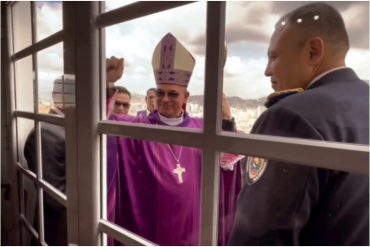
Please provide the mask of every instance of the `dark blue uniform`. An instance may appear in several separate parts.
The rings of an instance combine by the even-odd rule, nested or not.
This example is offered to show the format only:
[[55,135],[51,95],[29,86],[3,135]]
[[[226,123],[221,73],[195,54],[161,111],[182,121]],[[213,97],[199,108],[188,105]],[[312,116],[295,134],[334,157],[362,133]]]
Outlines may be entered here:
[[[66,192],[66,177],[65,154],[65,131],[63,127],[45,123],[41,123],[41,130],[42,158],[43,179],[52,185],[60,191],[64,193]],[[44,192],[44,218],[45,240],[48,245],[67,245],[67,219],[66,208],[60,204],[48,194]],[[36,131],[32,129],[26,141],[24,151],[24,155],[27,160],[29,168],[32,172],[36,173],[36,154]],[[36,219],[34,226],[38,231],[38,219]]]
[[[269,160],[261,176],[254,183],[246,184],[239,198],[236,220],[230,242],[231,245],[369,245],[369,177],[350,173],[292,164]],[[304,92],[286,96],[279,99],[262,114],[253,127],[252,133],[340,142],[363,144],[369,145],[369,85],[359,79],[352,69],[346,68],[329,73],[320,79]],[[261,167],[255,166],[255,171],[262,171]]]

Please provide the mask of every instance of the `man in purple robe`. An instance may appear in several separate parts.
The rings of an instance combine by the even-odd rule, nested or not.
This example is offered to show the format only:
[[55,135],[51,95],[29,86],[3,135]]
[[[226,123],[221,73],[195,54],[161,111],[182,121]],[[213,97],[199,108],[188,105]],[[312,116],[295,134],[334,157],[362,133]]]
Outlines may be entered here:
[[[202,153],[199,149],[149,141],[138,140],[120,137],[108,137],[108,180],[110,184],[108,189],[109,205],[108,219],[128,230],[160,245],[200,245]],[[123,121],[144,124],[164,125],[199,129],[203,128],[203,120],[199,118],[191,118],[183,108],[189,97],[187,88],[195,63],[193,56],[180,44],[172,34],[168,33],[160,42],[155,49],[152,62],[157,86],[157,110],[147,116],[139,117],[111,115],[110,120]],[[240,167],[236,160],[221,167],[227,168],[221,170],[219,244],[226,244],[232,223],[234,219],[236,199],[241,187],[241,180]],[[222,125],[224,130],[235,131],[235,124],[229,110],[227,114],[223,114],[223,121]],[[114,196],[115,200],[109,199]]]

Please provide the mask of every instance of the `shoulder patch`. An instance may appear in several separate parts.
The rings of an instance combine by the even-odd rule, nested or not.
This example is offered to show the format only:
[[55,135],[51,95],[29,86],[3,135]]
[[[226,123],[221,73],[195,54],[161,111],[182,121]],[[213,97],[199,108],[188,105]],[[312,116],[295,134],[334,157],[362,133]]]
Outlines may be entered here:
[[268,160],[266,159],[261,158],[257,157],[248,157],[247,163],[246,174],[247,172],[246,181],[249,185],[256,183],[261,177],[265,171],[267,167]]
[[281,99],[293,94],[300,93],[304,91],[304,89],[300,88],[294,88],[296,89],[291,89],[275,92],[270,94],[267,98],[267,100],[264,105],[268,108],[277,102]]

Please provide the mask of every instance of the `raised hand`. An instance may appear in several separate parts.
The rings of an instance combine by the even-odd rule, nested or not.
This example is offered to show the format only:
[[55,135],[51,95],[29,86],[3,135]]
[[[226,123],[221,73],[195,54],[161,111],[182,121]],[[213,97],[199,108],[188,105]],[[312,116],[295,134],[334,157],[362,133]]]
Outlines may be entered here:
[[122,76],[124,69],[124,59],[122,58],[117,58],[113,56],[111,58],[107,58],[106,61],[106,70],[107,68],[106,74],[107,82],[109,87],[113,87],[115,82],[122,77]]

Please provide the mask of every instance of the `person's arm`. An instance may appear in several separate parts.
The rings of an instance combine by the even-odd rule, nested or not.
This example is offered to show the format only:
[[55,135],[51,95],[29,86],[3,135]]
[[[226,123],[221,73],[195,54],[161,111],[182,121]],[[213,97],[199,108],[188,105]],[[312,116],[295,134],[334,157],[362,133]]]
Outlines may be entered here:
[[114,86],[114,83],[122,77],[124,69],[124,59],[122,58],[117,58],[113,56],[111,58],[107,58],[106,61],[106,70],[107,87],[110,88]]
[[[318,201],[319,191],[319,169],[312,167],[272,160],[268,160],[265,169],[260,169],[251,162],[252,157],[250,157],[246,175],[248,184],[245,185],[239,197],[236,222],[233,229],[233,233],[229,244],[234,245],[297,245],[299,240],[298,236],[307,223],[313,206]],[[280,136],[305,138],[306,139],[322,139],[321,135],[312,126],[309,122],[298,114],[286,109],[276,107],[265,112],[258,120],[252,130],[252,133]],[[260,175],[258,180],[253,172]],[[321,170],[321,177],[326,172]]]
[[232,116],[231,111],[230,105],[225,94],[223,94],[222,99],[222,130],[227,131],[236,132],[236,127],[234,119]]

